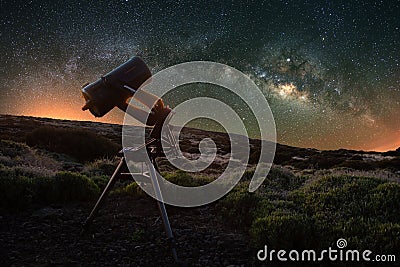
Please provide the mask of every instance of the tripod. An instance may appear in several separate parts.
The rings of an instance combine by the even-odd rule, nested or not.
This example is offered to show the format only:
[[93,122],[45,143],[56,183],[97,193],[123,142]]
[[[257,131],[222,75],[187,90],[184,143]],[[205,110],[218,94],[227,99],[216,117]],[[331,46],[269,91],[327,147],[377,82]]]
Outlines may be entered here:
[[[98,200],[97,201],[90,214],[83,225],[82,234],[88,229],[115,183],[118,178],[124,175],[128,175],[135,178],[135,180],[146,183],[150,182],[154,190],[155,195],[157,199],[157,203],[162,220],[164,225],[164,229],[168,240],[171,247],[172,255],[175,261],[179,264],[179,260],[177,255],[175,239],[171,228],[165,205],[162,199],[160,184],[157,176],[158,170],[156,159],[160,154],[161,144],[161,133],[159,134],[160,139],[156,138],[152,138],[143,145],[135,148],[129,147],[123,149],[118,153],[122,155],[119,163]],[[135,159],[135,155],[139,154],[147,151],[149,158],[144,162],[148,168],[148,172],[144,172],[142,168],[142,173],[133,173],[129,172],[127,173],[121,172],[127,163],[124,155],[128,154],[134,156],[131,158]],[[170,145],[170,149],[175,150],[177,145],[173,135],[172,134],[169,125],[167,125],[166,140]],[[142,163],[143,163],[143,157],[138,157]],[[129,157],[130,161],[131,157]]]

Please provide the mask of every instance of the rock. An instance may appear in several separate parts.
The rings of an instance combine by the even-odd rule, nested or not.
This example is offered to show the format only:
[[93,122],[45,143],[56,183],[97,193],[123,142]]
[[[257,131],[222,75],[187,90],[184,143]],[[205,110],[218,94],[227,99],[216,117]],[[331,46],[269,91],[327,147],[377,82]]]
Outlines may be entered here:
[[51,207],[46,207],[37,211],[32,214],[32,217],[45,218],[58,217],[62,215],[62,210],[53,208]]

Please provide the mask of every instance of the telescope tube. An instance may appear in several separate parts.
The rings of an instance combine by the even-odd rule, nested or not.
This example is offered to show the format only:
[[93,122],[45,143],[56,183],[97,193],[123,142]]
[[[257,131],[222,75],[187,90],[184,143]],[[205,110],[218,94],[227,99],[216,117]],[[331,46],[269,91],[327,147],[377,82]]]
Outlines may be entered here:
[[[151,78],[151,73],[145,62],[138,57],[134,57],[105,75],[93,83],[85,85],[82,89],[82,94],[87,103],[81,109],[90,111],[95,117],[102,117],[115,107],[119,108],[125,112],[129,110],[129,114],[146,125],[153,126],[155,122],[154,113],[164,109],[164,103],[158,96],[139,89],[142,84]],[[127,100],[132,96],[151,110],[147,120],[146,119],[148,112],[131,105],[128,110]]]

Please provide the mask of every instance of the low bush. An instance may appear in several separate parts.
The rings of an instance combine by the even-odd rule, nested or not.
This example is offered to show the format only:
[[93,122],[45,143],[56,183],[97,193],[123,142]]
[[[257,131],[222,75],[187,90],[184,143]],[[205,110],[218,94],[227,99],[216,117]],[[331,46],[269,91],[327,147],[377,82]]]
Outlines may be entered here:
[[77,173],[65,172],[60,172],[52,176],[38,176],[34,173],[21,170],[17,168],[9,168],[5,167],[0,169],[0,208],[5,210],[16,211],[25,209],[32,204],[46,204],[72,201],[76,201],[93,199],[99,192],[98,186],[86,176]]
[[19,143],[13,141],[7,140],[1,140],[0,143],[0,154],[7,157],[14,158],[24,156],[24,155],[32,153],[30,147],[25,144]]
[[[399,247],[400,249],[400,223],[382,223],[377,225],[372,230],[373,230],[371,239],[373,244],[373,249],[374,253],[386,254],[391,253],[397,255]],[[366,249],[371,246],[371,242],[365,244]]]
[[296,210],[296,206],[293,201],[283,200],[273,200],[263,197],[259,202],[255,210],[254,214],[254,218],[259,218],[267,216],[278,210],[283,211],[292,212]]
[[115,156],[120,147],[108,139],[104,137],[88,131],[68,128],[63,128],[49,127],[45,126],[34,130],[26,136],[26,142],[29,146],[33,146],[60,153],[64,153],[73,157],[82,162],[91,161],[99,158]]
[[136,182],[131,182],[133,183],[128,184],[123,190],[124,193],[128,193],[127,194],[136,198],[142,198],[147,196],[147,195],[140,187]]
[[278,210],[267,216],[255,219],[250,232],[254,242],[258,246],[262,246],[266,245],[276,248],[292,249],[307,248],[312,247],[313,243],[313,224],[310,218],[303,214],[284,212]]
[[13,141],[7,140],[0,140],[0,164],[10,167],[17,166],[28,166],[34,168],[38,168],[52,170],[60,170],[60,164],[56,160],[41,152],[31,148],[25,144],[21,143],[17,143]]
[[260,150],[253,150],[255,151],[251,151],[250,156],[249,154],[248,164],[255,165],[253,164],[258,164],[260,157]]
[[83,175],[77,173],[67,172],[59,172],[53,177],[52,184],[53,182],[54,197],[53,202],[64,202],[73,200],[77,201],[82,200],[88,200],[94,198],[99,193],[99,189],[95,183],[87,177]]
[[249,182],[241,182],[233,188],[234,189],[218,202],[217,207],[223,219],[227,222],[233,226],[246,227],[250,226],[254,218],[254,213],[260,200],[260,196],[253,192],[248,192]]
[[110,178],[109,176],[103,175],[100,175],[96,176],[92,176],[88,178],[93,181],[97,186],[99,188],[100,192],[102,192],[106,186]]
[[306,179],[305,178],[296,176],[291,172],[290,171],[280,167],[272,167],[266,179],[263,184],[263,188],[264,186],[267,190],[286,191],[291,191],[298,188],[302,186]]
[[187,172],[179,170],[171,173],[165,173],[164,172],[163,177],[170,182],[180,186],[189,187],[195,187],[205,185],[212,181],[206,177],[200,176],[193,176],[188,173]]
[[35,196],[34,188],[32,179],[25,176],[21,176],[16,174],[13,170],[2,168],[0,171],[0,208],[8,210],[19,210],[27,206],[31,203]]
[[359,215],[371,216],[376,212],[368,208],[368,203],[371,203],[372,192],[374,191],[376,187],[385,182],[379,179],[362,177],[342,176],[338,177],[328,176],[317,180],[311,183],[307,186],[291,193],[290,197],[294,202],[298,204],[298,207],[303,209],[306,213],[311,215],[316,214],[323,213],[326,218],[326,223],[350,218]]
[[90,177],[91,176],[103,176],[101,175],[111,176],[115,170],[118,163],[115,161],[111,159],[105,158],[101,158],[103,159],[98,159],[85,165],[83,171],[83,173]]
[[382,221],[386,220],[390,222],[400,223],[400,185],[397,183],[390,182],[392,183],[386,183],[378,185],[371,193],[371,197],[367,207],[370,212],[372,216],[380,218]]
[[[392,234],[398,230],[398,226],[400,222],[399,212],[400,194],[400,188],[399,184],[385,181],[381,179],[373,178],[348,176],[344,175],[339,177],[331,176],[322,177],[313,181],[306,186],[290,193],[288,197],[294,204],[293,212],[301,213],[305,214],[313,223],[314,233],[318,233],[318,241],[321,247],[326,247],[339,238],[344,237],[350,242],[354,248],[360,248],[374,250],[379,250],[383,243],[379,244],[376,240],[385,240],[391,244],[398,243],[399,239]],[[392,252],[395,247],[391,246],[387,248]],[[392,238],[392,242],[388,241]]]

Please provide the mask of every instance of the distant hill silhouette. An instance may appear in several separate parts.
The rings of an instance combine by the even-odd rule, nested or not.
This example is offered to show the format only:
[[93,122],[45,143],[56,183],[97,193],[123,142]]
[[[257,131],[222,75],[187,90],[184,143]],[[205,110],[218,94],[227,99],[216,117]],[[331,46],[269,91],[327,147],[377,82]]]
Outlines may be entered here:
[[[48,132],[52,127],[59,129],[52,131],[64,136],[68,139],[69,145],[68,150],[72,156],[76,156],[77,151],[82,150],[81,143],[68,137],[71,133],[78,131],[80,136],[90,136],[90,139],[94,139],[93,136],[99,136],[98,144],[108,143],[104,146],[107,147],[105,154],[109,156],[111,151],[115,151],[116,146],[121,146],[121,138],[122,126],[120,125],[85,121],[76,121],[41,118],[22,116],[0,115],[0,140],[11,140],[19,142],[26,142],[28,139],[28,145],[38,145],[39,141],[32,140],[32,135],[38,132]],[[400,148],[394,151],[382,152],[368,152],[343,149],[335,150],[320,150],[308,148],[302,148],[279,144],[277,145],[274,161],[275,164],[292,166],[297,169],[314,169],[349,168],[361,170],[386,169],[390,169],[396,171],[400,171]],[[182,151],[192,154],[199,154],[198,146],[195,144],[208,136],[216,142],[218,155],[223,155],[230,152],[230,146],[228,135],[224,133],[207,131],[190,128],[184,128],[181,135],[182,139],[180,143]],[[260,140],[250,140],[251,147],[249,163],[253,164],[258,161],[260,145]],[[115,147],[110,144],[105,141],[104,137],[114,143]],[[102,155],[96,152],[93,157]],[[217,166],[210,167],[224,167],[224,164]],[[74,151],[74,145],[79,146]],[[48,130],[37,130],[41,128]],[[47,147],[52,147],[49,143]]]

